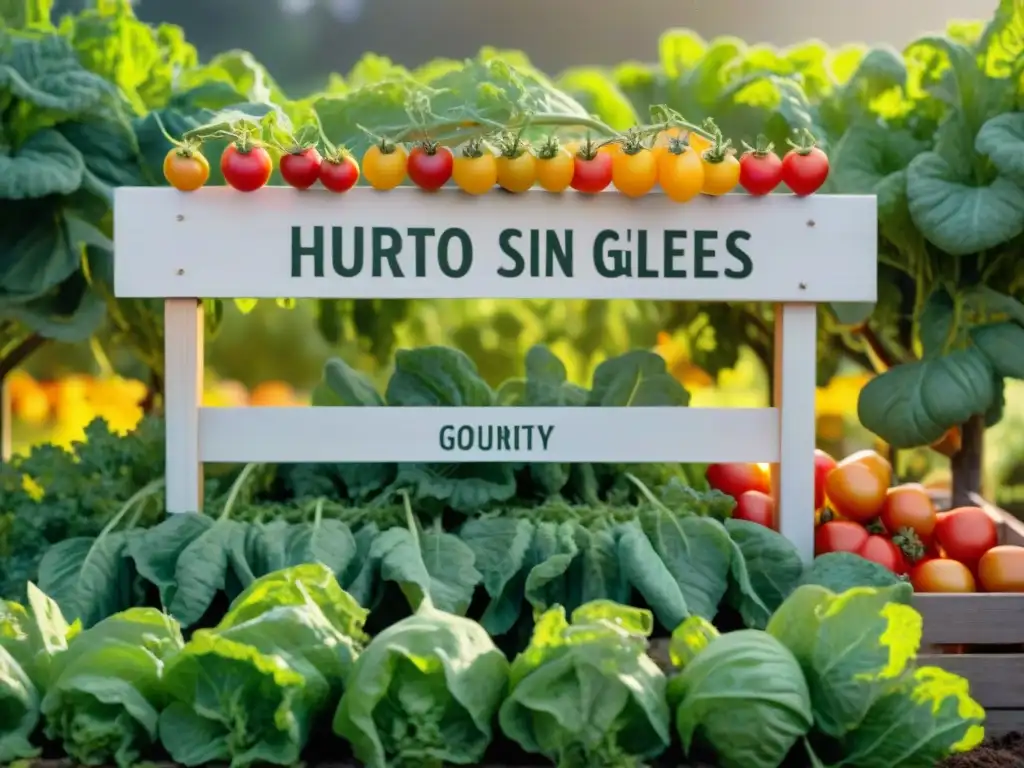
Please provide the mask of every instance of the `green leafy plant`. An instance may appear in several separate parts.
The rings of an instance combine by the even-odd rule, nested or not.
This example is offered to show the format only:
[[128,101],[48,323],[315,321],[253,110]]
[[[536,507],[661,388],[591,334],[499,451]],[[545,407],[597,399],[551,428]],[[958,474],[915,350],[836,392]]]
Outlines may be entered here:
[[41,718],[41,700],[54,677],[52,670],[55,658],[66,650],[69,642],[80,630],[80,624],[68,625],[55,602],[30,582],[27,586],[27,599],[25,605],[11,601],[0,602],[0,710],[5,714],[0,726],[0,763],[38,756],[40,749],[31,742]]
[[366,612],[340,588],[332,572],[321,564],[309,564],[271,573],[257,580],[235,600],[216,628],[196,631],[186,645],[166,666],[164,687],[171,703],[159,714],[160,740],[177,763],[190,766],[228,759],[235,767],[261,763],[292,765],[299,759],[316,717],[340,693],[353,662],[367,639],[361,630]]
[[[984,709],[969,696],[967,680],[934,667],[916,665],[921,639],[921,615],[909,606],[910,586],[903,583],[886,588],[858,587],[838,594],[818,585],[802,585],[788,597],[771,619],[766,631],[744,630],[721,635],[703,619],[690,618],[672,634],[672,658],[683,670],[669,683],[669,697],[676,709],[676,727],[687,752],[709,747],[721,766],[777,767],[791,753],[805,753],[814,765],[884,768],[934,764],[951,753],[968,751],[983,740]],[[733,727],[739,706],[747,709],[743,729]],[[735,694],[742,690],[742,705]]]
[[179,626],[173,619],[153,608],[134,608],[105,619],[72,640],[66,651],[56,656],[40,707],[46,719],[46,736],[61,743],[65,752],[82,765],[102,765],[112,762],[120,768],[136,765],[143,754],[148,754],[156,743],[159,713],[167,703],[163,682],[164,665],[184,644]]
[[509,663],[482,627],[471,620],[435,609],[429,597],[424,598],[415,613],[378,633],[355,662],[333,719],[333,731],[351,744],[357,759],[371,768],[386,768],[390,766],[421,766],[433,768],[449,763],[466,765],[478,763],[492,740],[492,722],[507,689]]
[[593,765],[626,768],[640,765],[639,760],[658,757],[670,745],[670,713],[665,699],[665,676],[646,654],[647,639],[654,625],[651,613],[603,601],[593,601],[577,608],[568,621],[563,607],[554,607],[539,617],[529,646],[512,661],[509,696],[500,708],[499,720],[503,733],[531,753],[543,755],[562,768],[582,768]]
[[[908,45],[902,60],[892,60],[887,81],[892,88],[847,124],[834,146],[832,191],[877,194],[879,205],[880,287],[880,303],[866,323],[872,352],[882,373],[862,390],[858,411],[862,423],[896,448],[933,444],[953,429],[962,448],[954,450],[954,504],[968,503],[969,493],[979,491],[982,433],[1002,418],[1004,379],[1024,377],[1020,350],[1024,348],[1024,275],[1018,255],[1024,232],[1024,179],[1018,158],[1024,150],[1024,123],[1022,95],[1024,5],[1017,0],[1002,0],[993,19],[970,35],[928,35]],[[847,318],[863,323],[864,315]]]

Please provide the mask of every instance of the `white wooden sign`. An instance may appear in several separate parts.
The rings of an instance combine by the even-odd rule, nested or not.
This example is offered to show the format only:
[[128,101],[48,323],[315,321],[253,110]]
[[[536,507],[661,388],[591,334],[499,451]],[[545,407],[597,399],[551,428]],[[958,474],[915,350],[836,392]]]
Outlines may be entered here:
[[[876,300],[876,199],[872,196],[790,196],[701,198],[681,206],[658,194],[631,201],[613,192],[592,196],[536,192],[468,197],[453,189],[429,195],[408,187],[384,193],[358,188],[343,195],[271,187],[248,195],[217,187],[184,194],[168,188],[120,188],[115,193],[115,289],[117,296],[165,299],[167,505],[170,512],[196,511],[202,502],[202,462],[463,462],[509,461],[595,462],[771,462],[780,529],[809,561],[813,557],[816,334],[816,302]],[[776,306],[773,408],[755,409],[640,408],[203,408],[203,298],[278,297],[356,298],[571,298],[773,302]]]
[[875,198],[830,196],[702,197],[682,206],[657,193],[633,200],[614,193],[552,195],[540,190],[514,196],[498,192],[476,198],[448,190],[430,195],[409,187],[383,192],[360,188],[340,196],[278,187],[243,195],[225,186],[185,195],[168,188],[122,189],[116,191],[115,241],[121,250],[146,256],[121,258],[115,277],[116,295],[128,297],[462,298],[550,298],[790,301],[874,301],[877,265],[863,255],[865,247],[875,248],[877,220]]

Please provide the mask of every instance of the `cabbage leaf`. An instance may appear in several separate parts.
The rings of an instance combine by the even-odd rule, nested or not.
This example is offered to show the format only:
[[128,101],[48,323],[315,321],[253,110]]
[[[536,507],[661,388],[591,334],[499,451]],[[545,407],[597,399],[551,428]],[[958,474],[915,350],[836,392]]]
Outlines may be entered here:
[[529,647],[515,658],[510,670],[510,694],[498,712],[502,732],[528,752],[543,755],[563,766],[631,766],[661,754],[670,744],[670,714],[666,698],[666,683],[664,675],[646,653],[647,639],[654,625],[651,612],[604,601],[592,601],[575,610],[568,622],[563,607],[555,606],[539,617]]
[[297,762],[316,718],[340,695],[345,678],[365,639],[362,628],[367,612],[342,590],[328,566],[308,564],[274,572],[254,581],[234,602],[217,628],[197,631],[183,649],[168,665],[164,682],[172,702],[160,715],[159,730],[161,741],[176,762],[189,766],[228,760],[233,768],[260,763],[291,765]]

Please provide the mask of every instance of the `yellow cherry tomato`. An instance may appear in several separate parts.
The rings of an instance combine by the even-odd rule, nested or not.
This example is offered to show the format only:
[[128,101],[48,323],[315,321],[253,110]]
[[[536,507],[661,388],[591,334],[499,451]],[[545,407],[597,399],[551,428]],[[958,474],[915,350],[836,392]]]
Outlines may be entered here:
[[518,156],[514,157],[503,155],[497,158],[497,176],[498,184],[507,191],[515,193],[522,193],[531,188],[536,180],[536,159],[533,154],[528,151],[523,151]]
[[724,195],[733,190],[739,182],[740,172],[740,164],[733,154],[728,154],[718,162],[702,157],[702,161],[704,173],[704,183],[701,191],[706,195],[719,196]]
[[464,192],[471,195],[482,195],[493,189],[497,183],[497,168],[496,159],[492,153],[481,150],[478,145],[465,150],[470,153],[459,152],[454,159],[452,176],[454,183]]
[[699,155],[712,147],[713,143],[711,140],[695,132],[690,132],[685,136],[689,144]]
[[704,165],[699,154],[691,148],[679,147],[682,151],[677,153],[668,149],[658,157],[658,180],[660,186],[668,198],[676,202],[686,202],[694,198],[702,191],[705,180]]
[[573,179],[575,163],[573,154],[564,148],[560,149],[551,158],[538,157],[535,166],[537,182],[544,190],[554,193],[559,193],[567,190]]
[[165,157],[163,164],[163,173],[169,184],[179,191],[189,192],[197,190],[204,186],[208,179],[210,174],[209,162],[199,150],[186,147],[176,148],[170,150]]
[[362,172],[367,181],[374,189],[383,191],[393,189],[401,184],[406,178],[407,150],[401,145],[382,142],[368,148],[362,159]]
[[658,180],[658,169],[656,156],[650,151],[646,149],[641,149],[631,155],[628,151],[620,150],[612,155],[612,182],[616,189],[628,197],[634,198],[643,196],[652,190]]

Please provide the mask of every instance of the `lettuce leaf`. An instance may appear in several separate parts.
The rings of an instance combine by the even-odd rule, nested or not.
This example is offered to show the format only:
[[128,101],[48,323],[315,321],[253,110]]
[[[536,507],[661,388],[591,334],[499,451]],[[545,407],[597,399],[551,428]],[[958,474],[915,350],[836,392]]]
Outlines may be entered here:
[[233,603],[221,623],[212,630],[199,630],[168,666],[164,680],[172,703],[160,715],[159,730],[161,741],[176,762],[190,766],[216,761],[230,761],[231,766],[246,766],[255,763],[296,764],[316,718],[338,695],[365,638],[361,629],[367,613],[341,589],[329,567],[313,563],[276,572],[256,580]]
[[42,692],[49,685],[53,660],[67,649],[69,640],[79,631],[80,624],[68,625],[56,603],[29,581],[27,587],[27,606],[11,601],[0,601],[0,765],[17,759],[37,756],[40,751],[30,740],[40,721]]
[[52,681],[40,706],[46,720],[46,733],[49,738],[61,741],[67,754],[83,765],[102,765],[112,761],[121,768],[133,766],[156,739],[159,712],[166,703],[162,680],[165,660],[175,654],[184,644],[179,625],[170,617],[153,608],[133,608],[105,619],[76,637],[65,652],[56,658],[52,666]]
[[617,605],[608,601],[593,601],[578,608],[567,622],[564,609],[558,605],[539,617],[529,647],[513,661],[510,673],[511,692],[498,713],[502,731],[529,753],[541,754],[563,766],[625,766],[660,755],[670,744],[670,714],[666,699],[666,683],[664,675],[646,654],[647,639],[654,625],[651,612]]
[[427,596],[414,614],[379,633],[355,662],[334,718],[333,731],[350,742],[357,758],[371,768],[439,766],[443,763],[478,764],[491,740],[494,715],[506,691],[509,664],[483,628],[471,620],[437,610]]
[[780,765],[793,747],[812,727],[811,699],[806,680],[796,659],[783,644],[767,633],[755,630],[741,630],[718,636],[709,623],[696,615],[683,623],[673,634],[673,661],[685,661],[684,669],[669,683],[669,698],[676,711],[676,726],[684,749],[688,752],[697,740],[711,747],[723,768],[773,768]]

